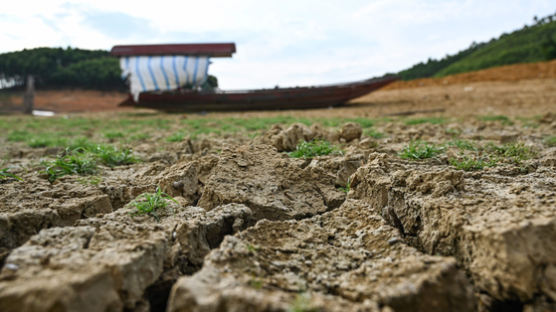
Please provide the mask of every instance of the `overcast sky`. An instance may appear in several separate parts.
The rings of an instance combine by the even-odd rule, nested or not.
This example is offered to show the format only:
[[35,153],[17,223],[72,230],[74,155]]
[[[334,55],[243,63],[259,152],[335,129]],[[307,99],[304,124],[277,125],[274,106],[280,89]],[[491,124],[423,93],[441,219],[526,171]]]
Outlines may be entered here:
[[310,1],[298,0],[264,1],[260,0],[188,1],[137,1],[96,0],[92,1],[37,1],[5,0],[0,15],[0,52],[19,50],[24,48],[69,46],[90,49],[108,49],[117,44],[215,42],[236,42],[237,52],[231,59],[215,58],[209,72],[218,77],[221,87],[228,89],[318,84],[358,80],[401,70],[430,57],[438,58],[468,47],[472,41],[484,41],[532,23],[533,16],[544,16],[556,12],[556,2],[552,0],[459,0],[376,0]]

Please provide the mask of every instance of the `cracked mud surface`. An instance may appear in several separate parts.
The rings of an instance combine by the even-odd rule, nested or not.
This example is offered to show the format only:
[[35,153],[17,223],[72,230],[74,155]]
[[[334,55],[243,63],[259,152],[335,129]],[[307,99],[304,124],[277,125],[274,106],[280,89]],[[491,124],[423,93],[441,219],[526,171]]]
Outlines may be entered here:
[[[545,92],[540,106],[534,101],[521,103],[516,111],[529,104],[535,115],[486,118],[506,114],[493,103],[490,113],[461,116],[451,113],[382,119],[376,117],[371,127],[362,116],[366,108],[336,110],[352,118],[333,125],[326,123],[332,112],[314,110],[315,119],[268,124],[254,135],[222,132],[187,137],[176,142],[164,141],[175,128],[163,128],[147,140],[131,145],[142,162],[114,167],[101,166],[95,176],[67,175],[50,184],[39,163],[63,151],[56,147],[31,148],[2,137],[3,166],[24,180],[0,179],[0,311],[545,311],[556,310],[556,147],[546,139],[556,134],[556,113],[550,103],[556,103],[556,95]],[[306,158],[293,158],[288,155],[300,141],[327,140],[341,152]],[[173,198],[156,216],[136,214],[136,204],[146,192],[153,193],[157,188]],[[442,148],[436,156],[419,160],[405,159],[400,152],[416,139]],[[365,112],[371,115],[396,97],[407,97],[414,90],[416,107],[422,107],[420,94],[430,87],[387,91],[374,95],[378,105]],[[497,161],[468,171],[455,167],[453,160],[468,157]],[[203,117],[210,127],[217,127],[222,113]],[[170,123],[183,117],[153,115]],[[428,94],[433,103],[441,90],[436,89]],[[515,95],[504,90],[497,95],[509,98]],[[517,83],[510,84],[515,93],[522,92]],[[513,152],[528,152],[517,160]],[[524,89],[534,82],[524,81]]]

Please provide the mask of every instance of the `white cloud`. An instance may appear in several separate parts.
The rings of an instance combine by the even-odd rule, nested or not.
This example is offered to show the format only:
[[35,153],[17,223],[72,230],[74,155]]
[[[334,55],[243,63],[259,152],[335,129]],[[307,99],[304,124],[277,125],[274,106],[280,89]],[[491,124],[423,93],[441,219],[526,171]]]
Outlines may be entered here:
[[[155,2],[102,0],[69,2],[54,0],[50,1],[13,1],[3,7],[0,17],[0,52],[43,46],[69,46],[93,49],[108,49],[113,45],[130,43],[236,41],[238,52],[231,60],[215,59],[211,72],[216,75],[224,88],[270,87],[277,85],[295,85],[325,83],[367,78],[371,76],[400,70],[429,57],[440,57],[466,47],[473,41],[487,40],[505,31],[511,31],[530,21],[534,15],[542,16],[556,11],[553,1],[495,0],[490,1],[468,0],[463,1],[447,0],[416,1],[412,0],[336,1],[257,1],[253,0],[235,1],[175,1],[159,0]],[[111,16],[121,20],[109,22]]]

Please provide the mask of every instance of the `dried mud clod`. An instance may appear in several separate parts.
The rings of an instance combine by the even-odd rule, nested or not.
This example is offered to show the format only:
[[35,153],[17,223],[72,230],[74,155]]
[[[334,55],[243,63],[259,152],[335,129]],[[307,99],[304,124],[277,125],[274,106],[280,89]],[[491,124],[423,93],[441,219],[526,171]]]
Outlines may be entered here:
[[470,283],[452,258],[426,255],[400,242],[400,234],[396,229],[388,225],[367,205],[359,201],[349,200],[334,211],[300,221],[261,221],[255,226],[233,236],[228,236],[219,248],[209,254],[201,270],[192,276],[181,278],[173,288],[169,304],[169,311],[214,311],[218,309],[229,311],[287,311],[296,305],[296,297],[306,296],[306,309],[333,311],[380,311],[379,307],[389,306],[396,311],[474,311],[474,305]]
[[251,211],[243,205],[229,205],[215,208],[210,213],[195,207],[185,208],[165,216],[158,223],[148,216],[131,218],[127,209],[121,209],[102,218],[93,218],[81,221],[75,226],[43,230],[22,246],[11,252],[0,275],[0,304],[4,311],[51,311],[55,309],[61,311],[116,311],[124,309],[140,309],[149,307],[149,301],[144,297],[145,289],[151,285],[164,284],[166,280],[174,280],[180,275],[194,271],[199,268],[206,253],[218,245],[225,235],[232,234],[252,224]]
[[53,185],[39,177],[29,177],[32,183],[28,184],[14,183],[0,184],[0,199],[2,203],[0,211],[0,264],[10,250],[24,243],[33,235],[37,234],[41,229],[56,226],[67,226],[82,218],[94,217],[98,214],[111,213],[113,209],[108,197],[97,189],[79,184],[57,184]]
[[533,173],[526,175],[504,176],[502,170],[493,170],[489,173],[474,175],[432,164],[402,161],[385,154],[371,154],[368,164],[359,169],[354,175],[350,197],[360,199],[368,203],[374,211],[381,213],[390,224],[403,231],[406,241],[426,253],[455,256],[470,274],[477,290],[486,293],[498,302],[531,302],[540,297],[555,300],[556,281],[552,271],[556,264],[556,249],[552,243],[556,238],[556,210],[554,186],[555,174],[550,168],[540,167]]
[[263,218],[274,220],[279,220],[311,216],[338,207],[344,200],[345,194],[335,188],[335,176],[318,167],[302,167],[304,161],[291,160],[287,155],[278,153],[275,149],[267,145],[246,145],[222,151],[216,165],[212,170],[204,186],[198,205],[208,210],[219,205],[229,203],[240,203],[250,207],[257,219]]

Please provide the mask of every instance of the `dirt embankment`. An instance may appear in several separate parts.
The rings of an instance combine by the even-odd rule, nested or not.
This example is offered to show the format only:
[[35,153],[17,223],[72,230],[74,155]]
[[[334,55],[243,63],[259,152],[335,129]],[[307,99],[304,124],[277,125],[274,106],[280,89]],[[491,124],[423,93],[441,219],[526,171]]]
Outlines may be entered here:
[[383,90],[401,89],[422,87],[435,86],[445,86],[457,84],[466,84],[478,82],[490,82],[494,81],[503,82],[514,82],[522,80],[541,79],[556,79],[556,60],[546,62],[528,63],[502,66],[476,71],[437,78],[431,78],[417,79],[409,81],[399,81],[386,86]]

